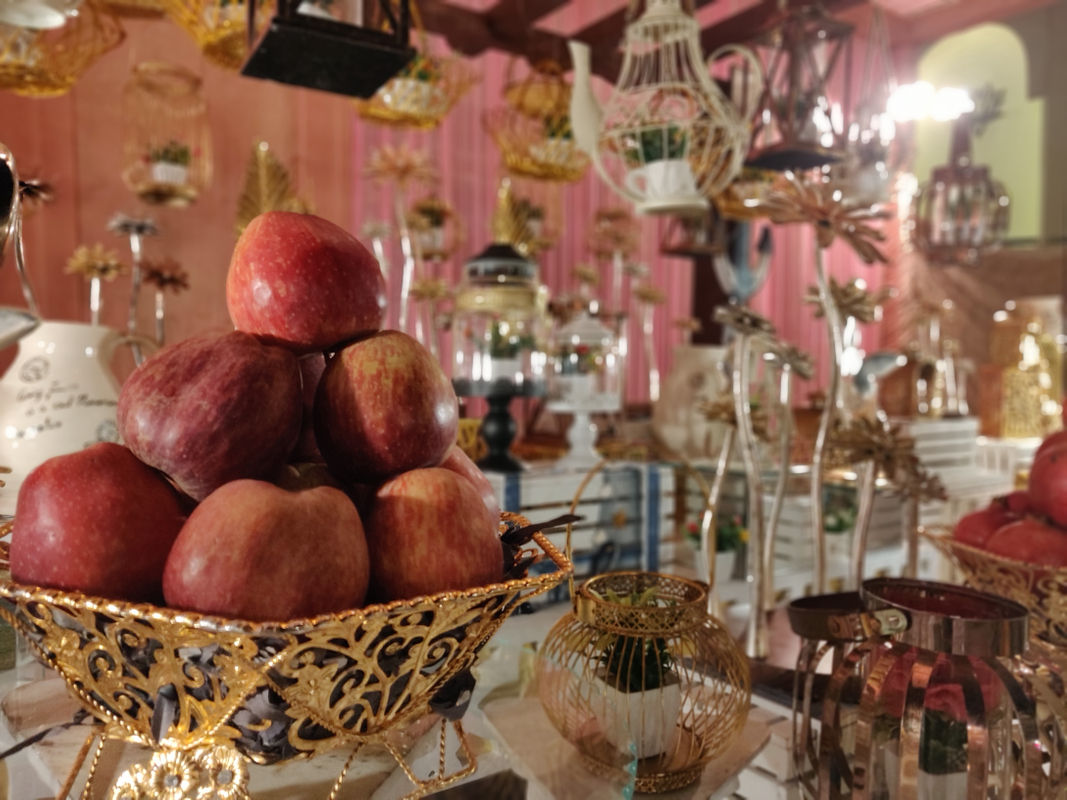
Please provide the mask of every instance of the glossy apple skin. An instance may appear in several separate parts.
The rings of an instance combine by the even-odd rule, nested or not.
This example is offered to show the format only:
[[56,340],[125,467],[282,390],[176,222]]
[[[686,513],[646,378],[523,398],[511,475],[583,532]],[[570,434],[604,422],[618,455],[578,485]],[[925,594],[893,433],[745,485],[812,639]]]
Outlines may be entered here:
[[1047,436],[1035,452],[1034,457],[1035,461],[1045,453],[1050,451],[1067,445],[1067,430],[1062,430]]
[[139,459],[167,474],[181,490],[198,501],[231,480],[267,476],[283,464],[296,442],[301,422],[301,398],[300,375],[296,357],[285,349],[263,345],[248,333],[237,332],[197,337],[174,344],[156,353],[133,372],[121,389],[117,411],[119,430],[124,442]]
[[1045,523],[1035,517],[1028,517],[1000,528],[986,541],[986,548],[989,552],[1005,557],[1030,563],[1058,567],[1067,567],[1067,533]]
[[980,548],[984,547],[991,536],[999,529],[1019,519],[1019,515],[1011,511],[1001,499],[995,499],[987,507],[963,516],[956,524],[953,533],[955,539],[971,546]]
[[1049,448],[1036,457],[1030,470],[1028,488],[1032,507],[1035,512],[1046,515],[1057,525],[1067,527],[1067,444]]
[[323,353],[312,353],[299,358],[302,392],[302,408],[301,427],[297,442],[291,457],[293,462],[323,462],[323,458],[317,444],[314,428],[314,400],[320,378],[327,362]]
[[435,467],[408,471],[384,483],[377,491],[366,525],[371,561],[372,597],[380,601],[414,597],[443,591],[467,589],[500,581],[503,576],[503,555],[498,532],[498,519],[492,517],[474,486],[452,470]]
[[494,520],[499,518],[501,509],[492,485],[486,476],[458,445],[452,444],[439,466],[443,468],[452,470],[466,479],[477,489],[491,516]]
[[398,331],[383,331],[348,345],[327,362],[315,399],[315,429],[317,444],[332,472],[348,482],[373,484],[412,469],[438,465],[456,438],[458,423],[458,404],[451,384],[432,355],[412,337]]
[[219,488],[197,506],[181,530],[167,560],[163,578],[164,599],[171,607],[253,621],[282,621],[359,607],[364,603],[369,579],[369,561],[364,528],[355,507],[342,491],[326,486],[291,492],[263,481],[238,479]]
[[28,475],[19,492],[10,555],[12,577],[16,582],[82,592],[103,597],[133,601],[159,601],[165,559],[186,518],[178,494],[160,473],[140,462],[126,447],[112,443],[97,443],[84,450],[46,460]]
[[271,210],[253,219],[239,238],[232,255],[226,282],[226,303],[235,328],[253,334],[265,341],[302,353],[329,350],[351,339],[380,329],[384,316],[386,297],[384,278],[377,260],[353,235],[327,220],[313,215]]

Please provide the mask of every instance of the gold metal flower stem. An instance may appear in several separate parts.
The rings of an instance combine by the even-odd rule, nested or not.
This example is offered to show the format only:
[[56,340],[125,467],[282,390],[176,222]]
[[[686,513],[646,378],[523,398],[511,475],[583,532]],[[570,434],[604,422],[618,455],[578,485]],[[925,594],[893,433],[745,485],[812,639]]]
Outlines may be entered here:
[[733,448],[735,436],[735,428],[727,425],[719,453],[712,482],[707,494],[707,500],[701,523],[700,532],[701,552],[704,554],[709,586],[713,588],[708,597],[708,613],[716,614],[718,590],[716,583],[718,504],[720,498]]
[[615,249],[612,253],[611,305],[611,312],[616,315],[622,313],[623,281],[625,262],[623,250]]
[[762,555],[763,559],[763,572],[765,576],[765,603],[767,608],[772,608],[774,601],[774,540],[781,514],[788,480],[793,431],[792,406],[792,365],[785,361],[780,366],[779,385],[779,405],[780,409],[778,431],[779,459],[779,469],[774,489],[770,511],[763,533]]
[[101,284],[100,277],[94,275],[90,280],[90,323],[95,326],[99,324],[101,305]]
[[856,465],[857,512],[853,530],[853,537],[851,559],[852,588],[859,589],[863,582],[869,529],[873,510],[877,471],[874,461],[864,461]]
[[156,289],[155,294],[154,312],[155,326],[155,342],[162,348],[165,338],[165,304],[164,293],[161,287]]
[[756,439],[752,422],[750,399],[751,365],[751,337],[744,333],[738,333],[734,346],[732,378],[732,389],[737,427],[737,437],[745,469],[747,489],[748,569],[751,582],[750,593],[750,618],[746,633],[745,652],[751,658],[766,658],[769,645],[768,640],[765,585],[766,577],[763,568],[763,510],[762,505],[763,489],[756,449]]
[[394,210],[404,261],[401,274],[400,303],[398,326],[401,331],[409,334],[408,325],[409,299],[411,287],[415,278],[416,264],[418,257],[418,243],[411,234],[406,218],[406,204],[403,190],[398,183],[394,195]]
[[906,502],[906,514],[905,563],[903,577],[912,578],[918,577],[919,530],[920,526],[919,501],[918,496],[910,496]]
[[822,487],[825,450],[832,422],[837,412],[836,400],[839,394],[840,372],[840,362],[844,347],[841,318],[832,296],[826,273],[823,250],[816,242],[815,251],[816,279],[819,298],[823,308],[830,342],[829,384],[813,450],[810,480],[810,491],[813,535],[814,541],[814,594],[824,594],[827,589],[826,549],[826,535],[823,517]]

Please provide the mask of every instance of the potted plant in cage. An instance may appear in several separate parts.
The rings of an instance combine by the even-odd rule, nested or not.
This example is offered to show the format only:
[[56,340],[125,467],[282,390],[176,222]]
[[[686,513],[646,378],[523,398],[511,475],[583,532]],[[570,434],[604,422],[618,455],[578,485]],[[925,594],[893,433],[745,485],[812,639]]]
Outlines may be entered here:
[[544,138],[531,143],[529,149],[531,155],[539,161],[555,165],[562,165],[568,163],[573,158],[575,148],[569,114],[565,111],[548,113],[543,122],[543,130]]
[[445,246],[445,227],[453,212],[443,200],[436,197],[430,196],[417,201],[412,208],[412,226],[417,230],[422,250],[424,255],[431,255],[443,253]]
[[425,111],[443,94],[439,84],[443,74],[443,65],[439,59],[417,50],[415,55],[400,71],[396,76],[388,81],[382,91],[381,98],[385,105],[400,111],[413,112]]
[[522,351],[532,350],[535,345],[533,337],[504,320],[496,320],[491,324],[489,346],[490,368],[490,379],[494,381],[502,379],[515,381],[515,376],[523,374]]
[[[674,744],[681,708],[681,683],[668,642],[661,636],[613,633],[604,633],[597,642],[600,665],[597,673],[603,694],[598,716],[606,739],[614,746],[641,759],[667,753]],[[656,586],[621,596],[609,590],[601,600],[636,607],[661,607],[667,601],[659,596]]]
[[688,159],[689,137],[687,129],[673,122],[640,126],[627,140],[623,155],[629,171],[625,179],[626,188],[648,200],[655,200],[679,197],[688,197],[698,194],[693,173]]
[[176,139],[172,138],[162,145],[150,148],[147,157],[151,179],[154,183],[178,185],[184,184],[188,176],[188,171],[192,158],[192,151],[188,145]]

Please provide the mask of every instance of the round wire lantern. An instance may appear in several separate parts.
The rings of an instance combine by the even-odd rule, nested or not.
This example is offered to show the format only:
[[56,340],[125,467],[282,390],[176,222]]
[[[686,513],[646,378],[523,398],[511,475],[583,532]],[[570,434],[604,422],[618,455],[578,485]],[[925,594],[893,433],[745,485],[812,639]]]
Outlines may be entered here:
[[546,714],[563,736],[578,748],[586,765],[596,774],[608,776],[629,765],[638,792],[665,792],[696,782],[705,764],[733,743],[746,721],[751,693],[747,660],[723,626],[707,613],[707,594],[704,585],[684,578],[648,572],[616,572],[590,578],[578,591],[573,611],[564,616],[548,634],[537,664],[539,695]]
[[[161,0],[167,15],[191,36],[206,57],[217,65],[227,69],[236,70],[240,68],[248,53],[248,36],[247,27],[248,13],[247,0]],[[273,0],[260,0],[257,10],[257,36],[272,18],[274,4]]]
[[571,182],[581,179],[588,166],[590,158],[575,145],[570,119],[571,88],[564,78],[562,67],[554,61],[546,60],[533,65],[527,77],[517,79],[514,74],[518,59],[511,58],[503,92],[506,105],[487,111],[483,117],[484,127],[501,151],[505,166],[511,173],[549,181]]
[[61,27],[42,30],[0,24],[0,90],[8,90],[21,95],[37,97],[57,96],[66,93],[80,77],[100,56],[116,47],[123,41],[125,34],[117,18],[92,0],[85,0]]
[[123,178],[127,186],[144,201],[151,204],[183,207],[192,203],[209,182],[212,170],[210,132],[208,127],[206,103],[200,91],[201,81],[195,74],[180,66],[159,62],[144,62],[135,66],[123,92],[125,129]]
[[[639,213],[700,213],[708,208],[708,198],[719,194],[740,172],[748,150],[751,128],[748,120],[715,84],[701,53],[698,21],[682,9],[681,0],[646,0],[644,12],[627,26],[623,46],[623,62],[618,80],[597,124],[597,112],[589,83],[589,49],[572,41],[570,45],[576,73],[576,97],[572,112],[583,148],[589,147],[597,171],[614,191],[634,202]],[[758,76],[762,71],[754,55],[746,49],[730,45],[712,54],[709,62],[731,50],[745,59]],[[591,142],[588,138],[590,123],[596,128]]]

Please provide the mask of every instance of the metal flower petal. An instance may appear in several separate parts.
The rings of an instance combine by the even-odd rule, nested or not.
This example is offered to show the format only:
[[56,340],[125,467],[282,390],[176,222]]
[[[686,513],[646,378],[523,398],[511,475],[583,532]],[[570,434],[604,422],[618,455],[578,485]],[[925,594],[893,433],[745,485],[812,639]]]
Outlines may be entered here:
[[763,335],[772,336],[776,335],[776,330],[773,324],[769,320],[746,307],[733,304],[716,306],[713,316],[714,320],[719,324],[729,327],[742,334],[753,336]]
[[766,346],[766,356],[779,365],[788,366],[793,373],[806,380],[811,378],[813,374],[813,362],[811,356],[798,348],[776,339],[771,339]]
[[189,289],[189,278],[188,274],[175,259],[168,257],[146,260],[143,265],[145,282],[155,286],[160,290],[169,290],[176,293]]
[[[862,280],[854,279],[844,284],[838,284],[831,275],[829,279],[830,293],[834,304],[843,317],[852,317],[860,322],[868,323],[880,320],[882,304],[895,294],[895,288],[886,286],[873,291],[868,290]],[[824,311],[817,287],[808,287],[805,296],[805,302],[817,306],[815,317],[824,317]]]
[[416,151],[386,144],[372,152],[365,174],[373,180],[382,181],[393,181],[403,186],[413,182],[429,183],[436,179],[436,172],[431,163],[428,153],[424,151]]

